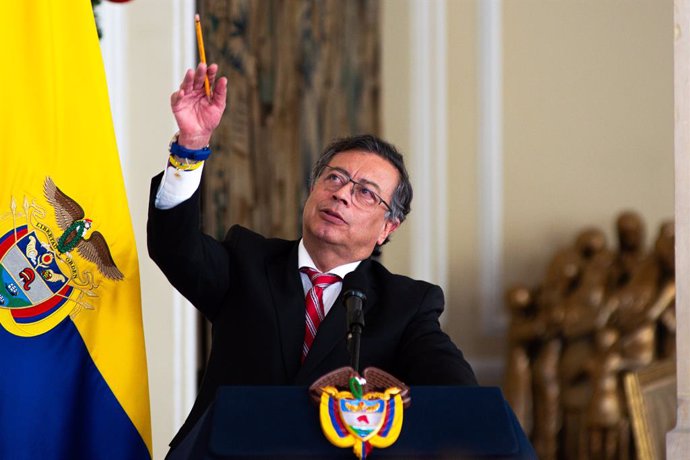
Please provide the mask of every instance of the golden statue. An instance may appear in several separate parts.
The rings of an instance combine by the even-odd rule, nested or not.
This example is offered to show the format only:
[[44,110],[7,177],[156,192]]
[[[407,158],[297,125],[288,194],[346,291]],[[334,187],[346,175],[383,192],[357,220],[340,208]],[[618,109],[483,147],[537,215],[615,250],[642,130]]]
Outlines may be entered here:
[[539,459],[556,459],[558,448],[558,437],[562,424],[561,395],[561,383],[559,379],[559,366],[562,348],[562,330],[565,312],[564,302],[572,293],[579,279],[583,263],[590,254],[596,251],[596,238],[591,238],[592,230],[587,230],[578,236],[573,246],[564,248],[555,255],[548,266],[545,278],[537,294],[536,301],[538,312],[536,322],[539,329],[543,329],[540,346],[536,352],[533,366],[534,410],[534,422],[532,432],[532,440]]
[[644,247],[644,242],[646,233],[644,224],[640,215],[633,211],[625,211],[619,215],[616,221],[616,232],[618,240],[619,251],[617,258],[615,271],[613,277],[617,285],[625,284],[636,270],[639,265],[645,258]]
[[619,330],[621,337],[621,350],[626,370],[635,370],[650,364],[658,355],[657,331],[660,318],[673,307],[675,298],[674,263],[674,247],[675,243],[673,223],[665,223],[661,228],[654,247],[654,251],[645,258],[631,275],[629,281],[617,290],[609,299],[610,308],[614,310],[609,324]]
[[540,459],[604,459],[627,458],[629,454],[630,426],[620,383],[622,373],[639,369],[662,357],[672,356],[675,351],[675,333],[674,226],[672,221],[662,224],[652,250],[646,252],[644,222],[636,212],[626,211],[618,216],[616,223],[618,246],[615,251],[607,247],[605,235],[599,228],[587,228],[579,233],[574,245],[559,250],[550,261],[543,282],[534,289],[519,285],[506,293],[506,304],[511,314],[508,336],[509,345],[505,388],[506,396],[531,439]]
[[625,418],[625,404],[619,374],[623,367],[623,361],[619,348],[619,334],[617,330],[609,327],[597,330],[595,337],[595,351],[587,363],[587,368],[592,386],[592,394],[586,410],[586,433],[587,445],[579,457],[590,460],[613,460],[621,458],[628,458],[627,442],[629,430]]
[[661,225],[655,245],[655,252],[662,271],[661,276],[662,287],[658,296],[662,303],[669,302],[659,317],[659,338],[658,355],[660,359],[675,357],[676,348],[675,345],[676,325],[675,304],[675,226],[673,221],[668,221]]
[[562,331],[564,344],[559,369],[562,388],[563,430],[563,446],[570,452],[581,452],[580,441],[586,406],[591,397],[591,383],[588,377],[586,364],[593,353],[593,340],[595,332],[606,319],[604,304],[610,285],[610,276],[615,260],[615,254],[607,248],[605,235],[600,229],[591,229],[582,233],[579,239],[579,246],[584,259],[578,284],[574,291],[564,301],[564,317]]
[[536,309],[533,296],[529,289],[523,286],[519,286],[508,290],[505,300],[509,310],[511,319],[508,330],[508,351],[507,364],[503,388],[506,399],[511,406],[523,429],[527,434],[531,433],[533,420],[532,377],[532,360],[531,351],[544,332],[544,325],[536,316]]

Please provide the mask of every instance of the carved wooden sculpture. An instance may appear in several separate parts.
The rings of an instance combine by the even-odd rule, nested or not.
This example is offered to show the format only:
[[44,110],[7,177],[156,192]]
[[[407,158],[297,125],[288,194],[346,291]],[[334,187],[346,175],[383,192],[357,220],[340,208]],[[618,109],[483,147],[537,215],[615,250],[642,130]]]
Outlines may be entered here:
[[579,239],[583,262],[577,287],[564,301],[564,318],[562,330],[564,344],[559,369],[559,374],[562,387],[562,401],[564,426],[563,441],[567,449],[576,452],[580,450],[584,412],[591,395],[591,382],[587,377],[586,364],[593,351],[593,340],[597,327],[600,323],[605,299],[610,285],[609,278],[616,255],[607,247],[603,231],[596,229],[591,229],[582,233]]
[[561,428],[562,420],[561,397],[561,386],[558,373],[562,346],[562,328],[564,313],[563,303],[573,290],[579,277],[582,264],[582,256],[576,240],[575,245],[560,250],[553,258],[548,266],[544,282],[540,287],[537,299],[538,323],[543,325],[544,331],[540,345],[536,349],[533,370],[533,384],[534,426],[532,432],[532,437],[535,449],[541,459],[555,459],[558,445],[557,438]]
[[508,332],[508,339],[509,343],[506,373],[504,381],[504,393],[526,433],[530,433],[532,429],[533,418],[532,379],[532,350],[544,332],[544,323],[536,318],[536,308],[533,296],[529,289],[523,286],[519,286],[509,290],[506,295],[506,303],[511,314],[511,320]]
[[[506,299],[511,315],[509,334],[509,357],[506,392],[510,402],[518,407],[518,415],[530,434],[540,459],[622,459],[630,456],[630,426],[620,383],[623,373],[637,370],[673,353],[675,332],[674,227],[672,222],[662,223],[652,251],[644,251],[644,224],[638,214],[628,211],[619,215],[616,224],[618,250],[608,249],[603,231],[590,227],[579,233],[573,246],[559,250],[550,262],[543,282],[533,290],[523,286],[508,291]],[[531,377],[532,395],[524,393]]]

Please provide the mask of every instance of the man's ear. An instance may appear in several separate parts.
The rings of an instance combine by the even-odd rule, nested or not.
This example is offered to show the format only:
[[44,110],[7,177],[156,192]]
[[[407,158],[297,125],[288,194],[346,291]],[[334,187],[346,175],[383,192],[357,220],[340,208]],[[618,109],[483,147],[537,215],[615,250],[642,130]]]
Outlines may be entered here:
[[386,219],[382,230],[377,241],[377,243],[380,247],[386,240],[400,225],[400,221],[397,219],[392,220]]

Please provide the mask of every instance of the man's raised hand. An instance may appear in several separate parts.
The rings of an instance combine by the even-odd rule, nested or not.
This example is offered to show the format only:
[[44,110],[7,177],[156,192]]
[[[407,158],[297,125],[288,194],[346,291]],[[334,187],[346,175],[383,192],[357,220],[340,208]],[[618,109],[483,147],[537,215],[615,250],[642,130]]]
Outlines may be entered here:
[[[191,149],[200,149],[208,144],[213,131],[219,124],[226,105],[227,89],[227,80],[224,76],[215,81],[218,69],[217,64],[212,64],[208,67],[201,62],[195,70],[188,69],[179,89],[171,95],[171,107],[179,129],[178,143],[182,146]],[[207,76],[212,89],[210,98],[206,96],[204,88],[204,81]]]

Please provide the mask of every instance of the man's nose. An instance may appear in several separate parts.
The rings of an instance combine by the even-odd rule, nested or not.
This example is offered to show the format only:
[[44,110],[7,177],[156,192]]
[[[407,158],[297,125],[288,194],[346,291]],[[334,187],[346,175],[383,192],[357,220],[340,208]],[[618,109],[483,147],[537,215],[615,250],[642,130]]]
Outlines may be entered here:
[[346,204],[350,203],[353,197],[355,184],[351,180],[345,184],[337,190],[333,192],[333,198]]

